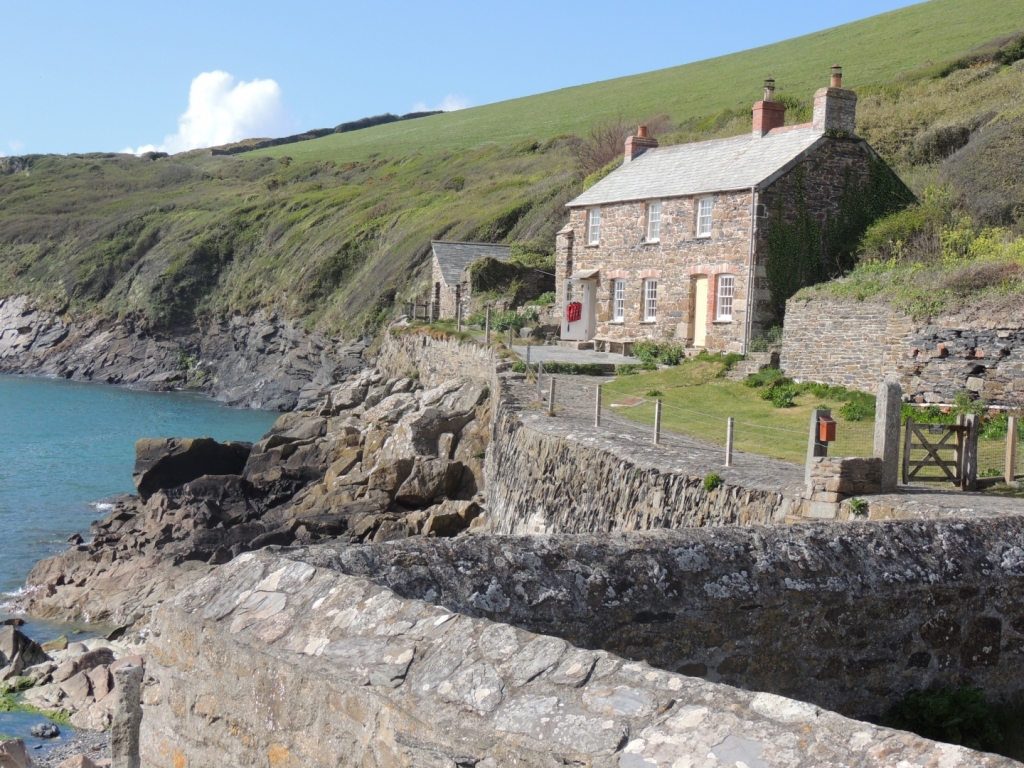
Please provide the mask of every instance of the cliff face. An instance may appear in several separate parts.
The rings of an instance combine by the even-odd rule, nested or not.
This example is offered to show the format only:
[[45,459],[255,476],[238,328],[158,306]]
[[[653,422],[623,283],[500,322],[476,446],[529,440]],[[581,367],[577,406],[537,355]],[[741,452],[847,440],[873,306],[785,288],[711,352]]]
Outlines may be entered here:
[[197,329],[187,329],[177,335],[144,331],[132,321],[104,322],[94,319],[69,321],[34,305],[25,295],[0,300],[0,373],[25,373],[84,381],[97,381],[148,390],[190,389],[204,392],[230,405],[271,410],[294,410],[320,402],[328,389],[361,367],[361,356],[366,341],[338,342],[317,333],[311,334],[271,313],[258,312],[250,317],[235,316]]

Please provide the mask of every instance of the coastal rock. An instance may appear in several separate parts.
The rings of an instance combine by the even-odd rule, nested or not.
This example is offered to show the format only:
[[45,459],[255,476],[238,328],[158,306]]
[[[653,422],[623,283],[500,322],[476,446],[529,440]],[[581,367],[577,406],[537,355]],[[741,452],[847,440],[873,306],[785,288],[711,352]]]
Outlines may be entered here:
[[462,475],[462,466],[460,462],[441,459],[423,459],[415,462],[409,475],[400,486],[395,495],[395,500],[402,505],[413,507],[427,506],[437,498],[450,496],[457,488]]
[[33,764],[22,739],[12,739],[4,741],[0,741],[0,768],[32,768]]
[[44,739],[52,739],[57,737],[61,734],[59,727],[53,723],[48,722],[35,725],[30,729],[30,734],[34,737]]
[[83,754],[79,754],[65,760],[58,764],[56,768],[98,768],[97,763],[92,760],[87,756]]
[[145,500],[158,490],[176,488],[205,475],[237,475],[243,471],[251,448],[250,444],[238,442],[219,443],[211,438],[144,438],[136,441],[136,459],[133,474],[133,481],[141,498]]
[[61,683],[81,673],[86,672],[100,666],[112,664],[115,659],[113,651],[109,648],[99,648],[83,653],[62,663],[52,674],[52,680],[57,683]]
[[49,657],[37,643],[29,638],[14,626],[4,626],[0,631],[0,667],[8,667],[16,664],[20,665],[18,671],[13,674],[19,674],[24,668],[32,666],[48,661]]

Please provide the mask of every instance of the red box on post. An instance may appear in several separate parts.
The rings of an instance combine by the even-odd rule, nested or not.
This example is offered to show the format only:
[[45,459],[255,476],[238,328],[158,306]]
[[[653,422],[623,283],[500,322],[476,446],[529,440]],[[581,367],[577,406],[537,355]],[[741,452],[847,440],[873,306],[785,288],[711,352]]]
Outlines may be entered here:
[[836,421],[829,416],[821,416],[819,419],[819,442],[832,442],[836,440]]

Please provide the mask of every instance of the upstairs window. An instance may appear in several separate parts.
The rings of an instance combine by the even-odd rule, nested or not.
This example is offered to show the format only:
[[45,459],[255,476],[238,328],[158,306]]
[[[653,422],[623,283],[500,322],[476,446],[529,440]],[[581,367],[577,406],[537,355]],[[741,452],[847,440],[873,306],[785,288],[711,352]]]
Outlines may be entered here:
[[612,308],[612,322],[624,322],[625,306],[626,281],[621,279],[616,279],[613,283]]
[[646,322],[653,322],[657,320],[657,303],[658,279],[648,279],[644,281],[644,307],[643,320]]
[[659,242],[660,236],[661,201],[656,201],[647,203],[647,223],[646,242]]
[[734,282],[734,275],[720,275],[718,278],[718,286],[716,306],[716,319],[720,321],[731,321],[733,312]]
[[698,209],[697,226],[697,237],[710,237],[712,229],[712,214],[713,200],[710,196],[699,199]]
[[598,245],[600,241],[600,208],[593,208],[588,211],[587,240],[587,245]]

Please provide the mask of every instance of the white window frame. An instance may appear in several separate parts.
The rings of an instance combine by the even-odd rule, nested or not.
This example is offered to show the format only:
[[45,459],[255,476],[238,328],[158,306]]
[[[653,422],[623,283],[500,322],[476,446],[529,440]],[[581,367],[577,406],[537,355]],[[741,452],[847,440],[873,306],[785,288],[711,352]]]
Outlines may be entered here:
[[698,209],[696,235],[698,237],[710,237],[712,232],[713,212],[713,197],[703,197],[698,199]]
[[646,278],[643,284],[643,322],[657,322],[657,302],[658,282],[658,278]]
[[733,274],[720,274],[717,279],[716,300],[716,321],[732,321],[733,315],[735,280]]
[[649,201],[646,206],[647,212],[646,242],[660,242],[661,209],[661,201]]
[[590,208],[587,214],[587,245],[598,245],[600,241],[600,218],[601,208]]
[[624,322],[625,316],[625,304],[626,280],[622,279],[615,279],[612,284],[612,322],[619,323]]

